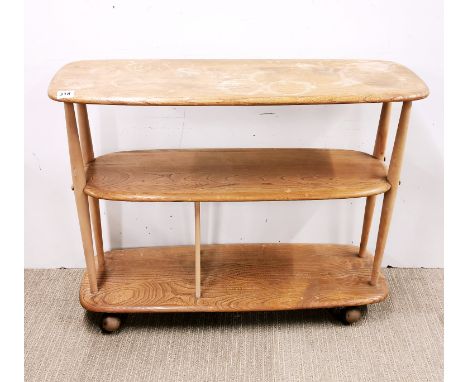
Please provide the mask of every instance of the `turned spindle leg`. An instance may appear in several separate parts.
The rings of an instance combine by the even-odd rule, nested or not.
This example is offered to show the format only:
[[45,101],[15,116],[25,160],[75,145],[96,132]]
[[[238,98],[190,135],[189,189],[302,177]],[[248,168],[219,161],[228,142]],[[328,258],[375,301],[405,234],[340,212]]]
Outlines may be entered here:
[[[85,168],[94,158],[94,153],[91,134],[89,124],[89,120],[87,110],[87,106],[84,104],[77,104],[78,124],[83,161]],[[90,206],[90,210],[95,247],[99,266],[102,270],[104,266],[104,255],[102,233],[100,213],[99,201],[100,200],[89,196],[88,201]]]
[[397,131],[393,148],[392,155],[387,178],[391,185],[391,189],[385,193],[384,198],[381,215],[375,255],[370,283],[372,285],[376,285],[378,280],[385,247],[387,239],[399,183],[403,159],[405,145],[409,122],[411,107],[412,103],[409,101],[403,103]]
[[84,188],[86,184],[86,178],[79,138],[76,121],[74,107],[73,103],[64,103],[69,150],[73,181],[73,186],[79,221],[87,270],[90,287],[92,293],[96,293],[98,289],[92,237],[88,200],[87,196],[84,192]]
[[[391,114],[391,103],[383,103],[380,116],[377,134],[376,135],[373,156],[380,160],[384,160],[386,146]],[[362,257],[365,255],[369,237],[376,200],[376,196],[375,195],[367,197],[360,245],[359,256]]]
[[105,264],[104,261],[104,252],[103,245],[102,232],[100,212],[99,199],[91,197],[88,197],[90,208],[90,212],[92,224],[94,241],[97,258],[99,267],[103,269]]
[[200,203],[195,201],[195,290],[196,298],[201,298],[201,275],[200,252]]

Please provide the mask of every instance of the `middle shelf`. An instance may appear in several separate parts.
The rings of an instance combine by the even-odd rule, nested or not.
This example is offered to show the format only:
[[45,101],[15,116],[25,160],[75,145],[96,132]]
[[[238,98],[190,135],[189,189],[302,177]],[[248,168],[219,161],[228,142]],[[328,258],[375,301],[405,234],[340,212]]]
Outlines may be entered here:
[[88,165],[85,193],[96,198],[121,201],[168,201],[268,201],[338,199],[368,196],[383,193],[391,188],[387,180],[387,171],[383,162],[368,154],[358,151],[334,149],[314,149],[306,148],[282,149],[274,148],[256,149],[172,149],[117,152],[98,157]]

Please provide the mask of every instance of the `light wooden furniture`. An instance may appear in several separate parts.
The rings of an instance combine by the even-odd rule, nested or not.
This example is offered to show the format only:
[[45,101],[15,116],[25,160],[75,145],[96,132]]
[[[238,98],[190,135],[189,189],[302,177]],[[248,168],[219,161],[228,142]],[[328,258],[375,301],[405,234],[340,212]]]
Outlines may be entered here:
[[[393,62],[360,60],[114,60],[110,61],[81,61],[66,65],[54,77],[49,88],[49,97],[64,104],[74,190],[87,269],[80,289],[80,302],[86,310],[115,314],[104,318],[103,328],[110,331],[119,329],[119,313],[156,312],[281,310],[315,308],[341,308],[344,320],[349,323],[361,318],[360,307],[383,300],[388,294],[387,284],[380,270],[399,181],[412,101],[425,98],[429,92],[423,81],[407,68]],[[358,151],[310,148],[149,150],[112,153],[94,157],[86,104],[202,106],[225,105],[307,105],[344,103],[383,103],[372,156]],[[200,202],[334,199],[367,197],[360,247],[329,244],[263,244],[203,245],[200,241]],[[114,249],[104,253],[98,199],[139,202],[194,202],[195,246],[183,246],[125,249]],[[384,163],[392,102],[402,102],[402,109],[388,171]],[[366,251],[376,198],[379,194],[384,194],[375,256]]]

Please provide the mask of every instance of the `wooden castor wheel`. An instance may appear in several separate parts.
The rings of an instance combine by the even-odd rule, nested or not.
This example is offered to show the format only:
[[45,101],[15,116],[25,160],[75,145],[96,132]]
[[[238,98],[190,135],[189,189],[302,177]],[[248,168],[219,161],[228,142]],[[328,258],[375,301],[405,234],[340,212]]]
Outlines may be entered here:
[[112,314],[104,314],[102,318],[101,327],[104,332],[109,333],[117,331],[120,328],[122,320],[120,316]]
[[367,306],[366,305],[362,306],[353,306],[349,307],[337,308],[334,313],[340,321],[347,325],[355,323],[359,321],[364,316],[367,311]]
[[354,323],[358,321],[362,318],[362,313],[361,309],[358,308],[360,307],[350,307],[352,308],[348,308],[344,309],[344,315],[343,319],[345,323],[350,324]]

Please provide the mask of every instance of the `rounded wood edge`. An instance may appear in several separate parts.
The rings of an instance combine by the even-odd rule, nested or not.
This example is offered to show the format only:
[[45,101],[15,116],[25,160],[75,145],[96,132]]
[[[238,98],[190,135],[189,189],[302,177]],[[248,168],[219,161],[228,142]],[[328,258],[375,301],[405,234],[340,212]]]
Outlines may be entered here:
[[78,61],[73,61],[66,64],[60,67],[52,78],[49,84],[47,91],[48,97],[52,100],[58,102],[62,102],[67,103],[65,102],[74,103],[87,103],[85,102],[81,102],[77,99],[74,99],[74,97],[70,98],[64,98],[58,99],[57,96],[57,91],[59,90],[56,85],[56,83],[60,77],[64,69],[70,66],[72,66],[78,63],[85,62],[86,60],[80,60]]
[[[324,97],[320,95],[297,97],[289,95],[274,98],[270,97],[239,97],[239,99],[231,99],[221,100],[218,98],[206,98],[200,102],[195,99],[178,99],[166,100],[155,97],[132,97],[131,99],[124,97],[105,98],[101,97],[80,96],[79,93],[75,96],[70,98],[57,98],[57,91],[62,90],[60,82],[62,75],[70,68],[84,64],[98,63],[104,60],[76,60],[68,63],[62,66],[55,74],[49,84],[48,89],[48,95],[50,99],[59,102],[69,102],[85,104],[150,106],[253,106],[284,105],[312,105],[335,104],[351,104],[366,103],[399,102],[414,101],[426,98],[429,94],[429,89],[426,83],[413,71],[407,67],[397,62],[384,60],[363,60],[368,61],[390,64],[409,74],[415,82],[413,90],[403,95],[393,94],[387,94],[385,97],[378,94],[371,94],[362,98],[357,99],[355,95],[350,95],[342,96],[338,101],[336,97],[328,96]],[[137,60],[108,60],[109,62],[114,61],[139,61]],[[341,60],[314,60],[315,61],[339,61]],[[361,60],[342,60],[360,62]]]
[[342,194],[336,197],[326,197],[322,198],[316,197],[312,198],[304,196],[295,198],[288,194],[281,196],[276,195],[268,198],[263,195],[257,197],[253,196],[239,196],[228,198],[223,197],[217,198],[209,197],[205,197],[198,195],[189,196],[185,195],[175,195],[172,197],[165,196],[141,195],[117,193],[109,193],[89,186],[85,186],[84,193],[94,198],[113,201],[130,202],[238,202],[285,201],[303,201],[324,200],[351,199],[378,195],[383,194],[391,189],[390,182],[384,181],[381,186],[367,192],[359,192],[346,194]]
[[[348,307],[369,305],[381,302],[387,298],[389,294],[388,284],[384,274],[380,271],[378,282],[374,287],[378,293],[371,297],[358,299],[354,298],[348,302],[332,303],[323,302],[316,305],[290,307],[275,309],[264,308],[258,309],[254,308],[238,309],[229,309],[206,306],[164,307],[159,306],[149,307],[121,306],[103,305],[95,304],[87,297],[91,296],[86,270],[83,275],[80,287],[79,296],[80,304],[85,310],[96,313],[126,314],[137,313],[188,313],[201,312],[199,313],[222,312],[226,313],[241,312],[272,311],[290,311],[299,310],[322,309],[341,308]],[[367,250],[365,256],[360,259],[364,260],[372,256]],[[106,255],[120,251],[119,249],[106,252]],[[354,246],[357,254],[360,247]],[[270,245],[286,245],[284,244],[270,243]],[[286,244],[290,246],[295,244]],[[269,245],[268,243],[263,245]]]
[[399,102],[415,101],[427,98],[429,94],[429,90],[409,96],[393,97],[388,98],[378,97],[374,97],[358,101],[350,99],[349,101],[322,100],[318,101],[307,98],[303,99],[297,99],[293,101],[280,98],[276,99],[265,98],[251,99],[248,98],[234,102],[232,101],[222,101],[215,99],[201,102],[197,101],[187,101],[173,102],[163,101],[135,100],[131,102],[123,100],[106,100],[89,97],[77,97],[57,99],[56,94],[51,88],[48,92],[48,97],[52,100],[58,102],[68,102],[92,105],[109,105],[132,106],[170,106],[179,107],[202,106],[291,106],[333,105],[362,104],[384,103]]
[[161,307],[131,307],[121,306],[117,307],[113,306],[91,304],[83,298],[81,291],[80,292],[80,303],[85,310],[96,313],[130,314],[143,313],[217,313],[251,312],[264,311],[288,311],[337,308],[342,307],[363,306],[378,303],[384,300],[388,297],[388,291],[387,284],[385,284],[385,293],[377,296],[371,299],[353,300],[348,303],[332,304],[322,304],[319,306],[306,306],[290,308],[272,309],[219,309],[206,307],[202,307],[199,309],[192,307],[183,308]]
[[[333,149],[333,151],[353,154],[358,159],[367,160],[374,166],[380,166],[379,174],[372,179],[365,179],[370,183],[363,187],[353,187],[330,189],[325,192],[317,192],[314,187],[295,190],[288,192],[280,187],[271,191],[267,194],[259,188],[259,191],[237,191],[233,193],[221,192],[217,195],[212,189],[208,192],[185,190],[180,193],[174,190],[170,192],[151,192],[147,189],[140,192],[136,190],[127,191],[123,189],[110,189],[95,183],[89,178],[84,190],[85,194],[94,198],[115,201],[140,202],[236,202],[259,201],[298,201],[344,199],[366,197],[382,194],[390,190],[391,186],[386,177],[387,171],[384,163],[370,154],[357,150]],[[227,149],[219,148],[211,149],[169,149],[125,151],[109,153],[95,158],[88,169],[92,173],[94,165],[101,166],[100,162],[113,157],[121,157],[118,161],[122,161],[122,155],[150,154],[152,152],[205,152],[224,152],[228,154],[234,151],[244,150],[250,152],[254,151],[283,150],[278,148],[257,148],[253,149],[237,148]],[[330,151],[330,149],[302,148],[294,148],[287,150],[308,151]]]

